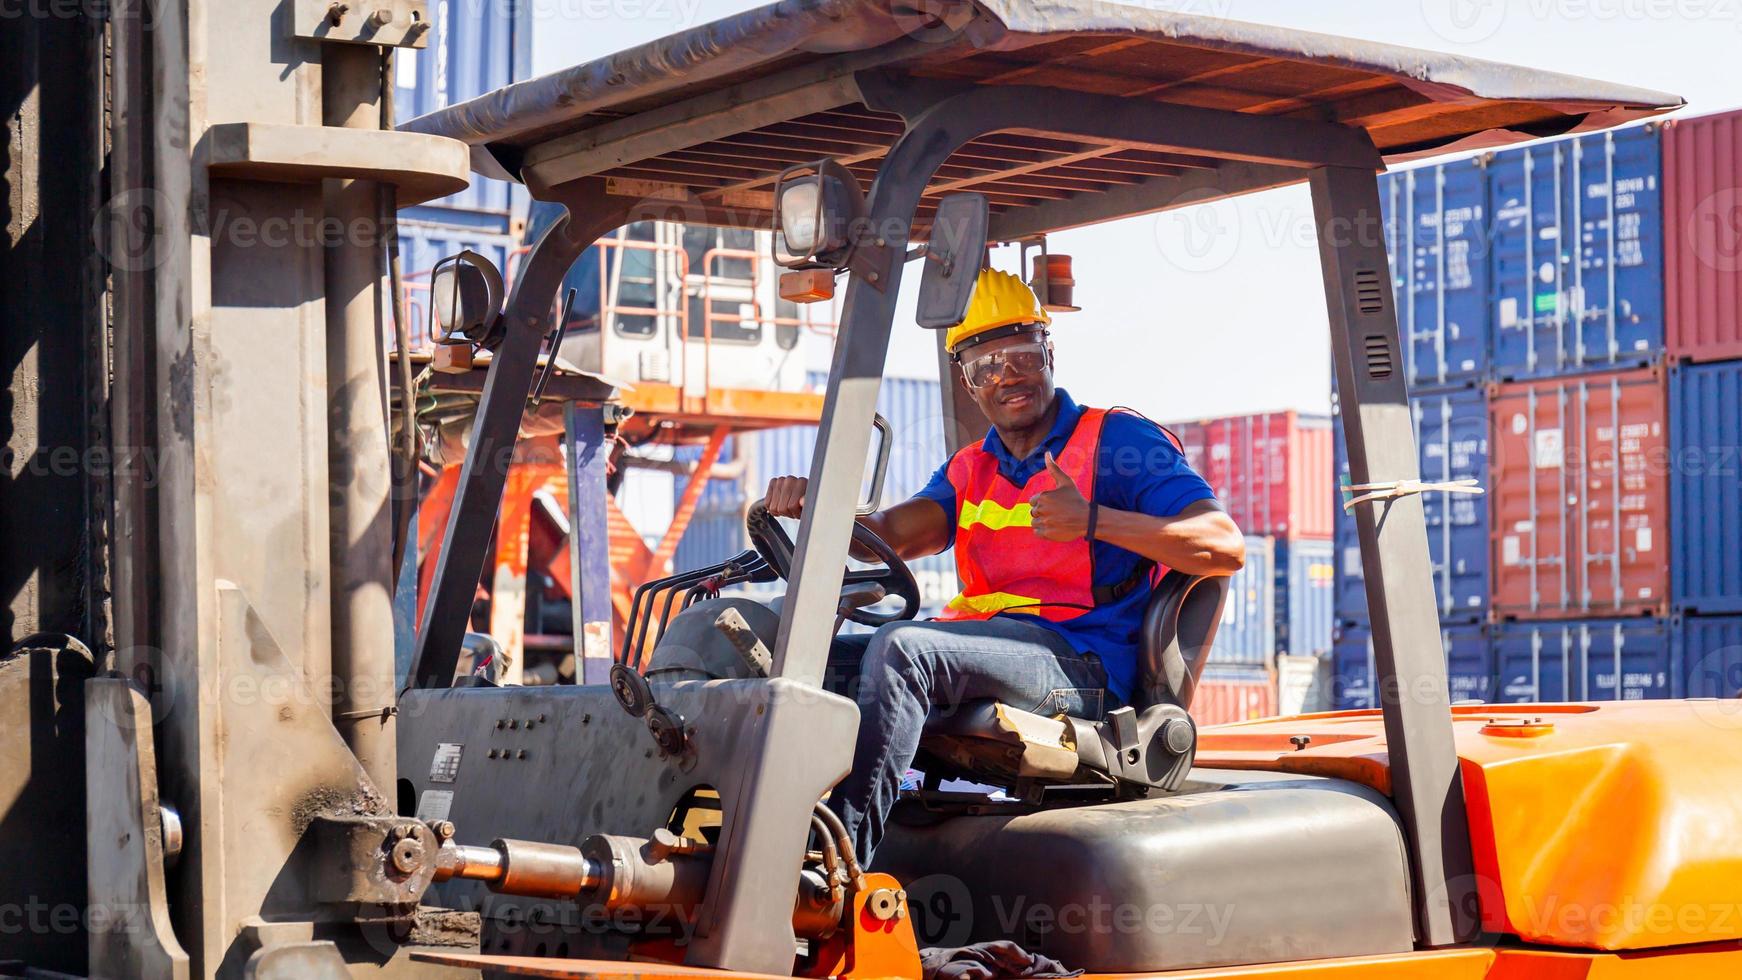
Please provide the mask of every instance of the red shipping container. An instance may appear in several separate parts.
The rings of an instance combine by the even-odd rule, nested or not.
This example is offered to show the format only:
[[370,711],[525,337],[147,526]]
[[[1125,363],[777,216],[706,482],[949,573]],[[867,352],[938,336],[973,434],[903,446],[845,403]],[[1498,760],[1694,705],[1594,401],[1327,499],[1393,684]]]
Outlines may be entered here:
[[1665,125],[1663,140],[1663,206],[1665,210],[1665,321],[1667,350],[1677,358],[1709,361],[1742,357],[1742,114],[1742,110],[1714,115],[1674,120]]
[[1309,416],[1290,411],[1179,423],[1168,426],[1180,437],[1189,465],[1206,480],[1244,534],[1329,540],[1334,532],[1333,502],[1335,495],[1332,434],[1329,416]]
[[1275,676],[1268,671],[1232,671],[1207,669],[1201,678],[1189,709],[1194,722],[1200,727],[1276,716],[1278,712],[1277,687]]
[[1502,619],[1549,619],[1662,613],[1669,594],[1668,485],[1669,454],[1664,377],[1658,367],[1634,371],[1494,386],[1490,403],[1492,574],[1495,616]]

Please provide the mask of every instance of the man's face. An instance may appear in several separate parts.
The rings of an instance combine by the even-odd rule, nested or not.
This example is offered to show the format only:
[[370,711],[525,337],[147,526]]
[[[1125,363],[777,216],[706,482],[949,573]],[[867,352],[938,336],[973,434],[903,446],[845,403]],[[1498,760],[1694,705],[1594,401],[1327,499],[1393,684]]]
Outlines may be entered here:
[[[1025,332],[972,346],[963,353],[961,367],[970,393],[981,410],[995,427],[1006,429],[1029,428],[1042,418],[1052,403],[1054,394],[1050,345],[1039,331]],[[973,384],[976,362],[990,358],[979,373],[997,375],[990,382],[977,387]],[[1043,352],[1036,365],[1033,353],[1038,347]]]

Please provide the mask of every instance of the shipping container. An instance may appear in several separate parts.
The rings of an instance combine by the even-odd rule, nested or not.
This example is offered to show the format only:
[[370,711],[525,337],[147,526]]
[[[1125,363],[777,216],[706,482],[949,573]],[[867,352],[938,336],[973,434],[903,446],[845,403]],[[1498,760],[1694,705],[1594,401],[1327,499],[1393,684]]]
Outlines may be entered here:
[[[945,440],[938,381],[931,379],[888,377],[880,385],[877,410],[889,421],[893,440],[881,500],[884,506],[906,500],[923,488],[936,470],[946,462],[950,454]],[[815,426],[789,426],[759,431],[748,438],[747,495],[759,499],[769,479],[784,475],[808,476],[814,452],[817,430]],[[826,387],[826,374],[812,371],[806,380],[814,391]]]
[[1488,323],[1487,190],[1483,161],[1472,158],[1439,165],[1405,170],[1380,176],[1380,190],[1396,297],[1396,306],[1410,384],[1442,385],[1461,380],[1485,380],[1488,363]]
[[[743,478],[748,462],[740,457],[740,453],[748,452],[747,444],[750,440],[737,436],[728,436],[723,441],[705,487],[700,491],[696,506],[697,512],[712,510],[742,512],[747,502],[747,487]],[[700,460],[705,451],[705,446],[698,443],[674,447],[673,459],[692,469]],[[674,481],[674,505],[680,501],[687,488],[687,477]]]
[[1276,601],[1275,648],[1277,653],[1303,657],[1330,656],[1335,615],[1335,543],[1327,540],[1295,539],[1275,539],[1274,547]]
[[[1443,623],[1485,621],[1489,602],[1489,503],[1482,494],[1431,492],[1421,495],[1428,536],[1439,615]],[[1483,489],[1489,486],[1489,453],[1488,408],[1484,390],[1469,388],[1452,391],[1411,393],[1411,405],[1422,480],[1440,482],[1472,479]]]
[[[734,479],[714,479],[703,493],[694,522],[679,545],[677,568],[686,568],[721,559],[749,545],[742,525],[742,507],[763,496],[769,479],[784,475],[808,476],[817,433],[815,426],[789,426],[739,434],[722,447],[722,455],[741,475]],[[890,459],[880,502],[885,507],[910,498],[928,482],[933,472],[947,460],[938,383],[934,380],[892,377],[882,380],[877,409],[890,423],[892,438]],[[956,595],[958,588],[952,551],[909,561],[926,608],[935,611]],[[710,517],[708,530],[696,530],[695,523],[724,509],[734,515],[730,521]],[[826,384],[826,374],[813,371],[806,380],[817,389]],[[693,459],[699,457],[701,447],[683,447],[678,456]],[[785,590],[778,582],[761,590],[765,593]],[[682,494],[682,480],[673,489],[674,498]]]
[[1742,360],[1705,364],[1680,364],[1671,369],[1669,386],[1670,458],[1670,508],[1672,551],[1671,586],[1674,606],[1682,613],[1742,613]]
[[1332,696],[1332,658],[1328,655],[1317,657],[1278,656],[1277,667],[1278,715],[1287,716],[1331,710],[1333,706]]
[[[1742,616],[1682,616],[1675,625],[1684,677],[1682,696],[1736,699],[1742,695]],[[1742,702],[1733,702],[1722,707],[1723,717],[1732,729],[1742,727]]]
[[[1356,523],[1353,514],[1343,508],[1343,502],[1351,497],[1346,489],[1351,483],[1347,449],[1341,418],[1333,408],[1334,458],[1336,485],[1333,506],[1337,575],[1334,590],[1334,615],[1338,625],[1362,625],[1368,623],[1370,615],[1365,588],[1364,572]],[[1337,400],[1333,391],[1333,406]]]
[[1495,377],[1504,380],[1546,377],[1651,364],[1664,344],[1663,227],[1658,126],[1646,125],[1506,150],[1493,155],[1487,166],[1491,220],[1492,360]]
[[1240,668],[1209,666],[1201,677],[1190,708],[1190,715],[1199,727],[1272,717],[1277,715],[1277,690],[1274,675],[1267,669]]
[[1490,402],[1491,490],[1493,611],[1498,618],[1586,618],[1617,615],[1659,615],[1665,610],[1669,593],[1668,440],[1663,370],[1654,367],[1629,372],[1496,386]]
[[[1658,699],[1681,696],[1682,680],[1678,667],[1677,644],[1672,643],[1667,621],[1657,618],[1634,618],[1550,622],[1508,623],[1496,626],[1494,645],[1498,676],[1497,702],[1547,702]],[[1618,697],[1616,678],[1622,678]]]
[[[1489,604],[1490,503],[1483,495],[1429,492],[1421,495],[1437,602],[1442,623],[1485,621]],[[1421,479],[1434,482],[1474,479],[1481,488],[1489,485],[1489,418],[1485,391],[1469,387],[1410,392]],[[1336,618],[1341,623],[1366,624],[1369,614],[1354,514],[1344,511],[1339,501],[1336,507]],[[1350,482],[1340,418],[1334,425],[1339,488]]]
[[[1479,624],[1442,625],[1441,638],[1446,658],[1448,696],[1452,702],[1488,702],[1496,699],[1494,656],[1486,626]],[[1376,668],[1370,626],[1339,626],[1335,636],[1333,660],[1333,702],[1338,709],[1373,708],[1378,706],[1375,686]]]
[[1269,667],[1276,650],[1276,563],[1274,540],[1266,536],[1246,535],[1245,540],[1246,558],[1244,567],[1231,577],[1228,596],[1208,660],[1211,665],[1251,667]]
[[[431,0],[429,7],[430,29],[424,49],[398,48],[395,52],[395,122],[402,123],[532,76],[532,31],[535,12],[533,4],[478,2],[474,0]],[[450,207],[505,214],[524,209],[524,192],[509,182],[473,176],[470,188],[436,202]]]
[[696,509],[676,549],[672,562],[674,572],[688,571],[719,563],[749,547],[742,510],[718,507]]
[[1675,120],[1665,124],[1662,149],[1665,223],[1665,292],[1666,346],[1673,357],[1697,360],[1742,358],[1742,222],[1736,218],[1742,211],[1742,110],[1713,115]]
[[1169,426],[1181,439],[1188,464],[1206,480],[1238,526],[1244,533],[1329,540],[1332,536],[1333,453],[1330,418],[1287,411],[1178,423]]

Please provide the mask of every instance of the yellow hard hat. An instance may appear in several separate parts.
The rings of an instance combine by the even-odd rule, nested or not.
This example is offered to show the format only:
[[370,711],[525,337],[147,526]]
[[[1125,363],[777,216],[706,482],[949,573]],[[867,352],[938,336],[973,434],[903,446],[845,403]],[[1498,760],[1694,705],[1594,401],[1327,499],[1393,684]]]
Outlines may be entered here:
[[963,320],[948,330],[945,338],[947,351],[954,354],[967,341],[986,332],[1011,325],[1033,323],[1050,325],[1051,318],[1030,288],[1016,275],[988,268],[979,272]]

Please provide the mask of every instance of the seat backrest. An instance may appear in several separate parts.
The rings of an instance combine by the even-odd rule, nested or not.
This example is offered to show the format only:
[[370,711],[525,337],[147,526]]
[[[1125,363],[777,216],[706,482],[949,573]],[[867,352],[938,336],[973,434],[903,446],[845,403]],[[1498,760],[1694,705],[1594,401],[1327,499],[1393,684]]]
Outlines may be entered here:
[[1231,582],[1227,576],[1193,576],[1170,570],[1155,588],[1147,606],[1144,619],[1136,687],[1133,692],[1133,706],[1140,712],[1155,704],[1173,704],[1189,710],[1221,619]]

